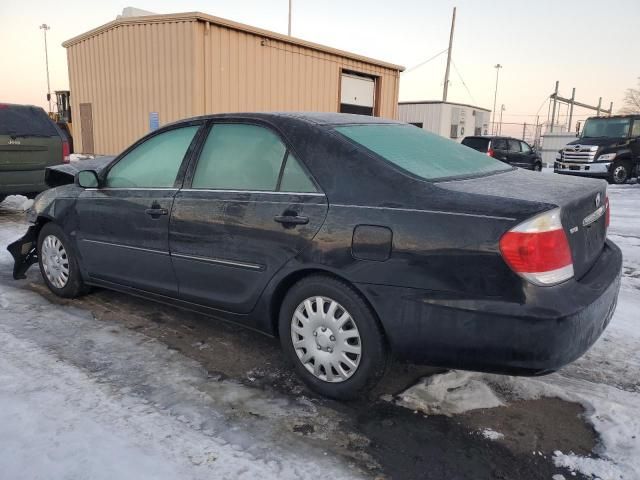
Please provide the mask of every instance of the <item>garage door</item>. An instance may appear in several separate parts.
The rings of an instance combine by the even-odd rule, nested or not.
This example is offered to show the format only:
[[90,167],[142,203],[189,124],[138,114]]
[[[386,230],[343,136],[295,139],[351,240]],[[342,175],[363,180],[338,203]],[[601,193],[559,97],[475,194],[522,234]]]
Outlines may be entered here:
[[365,115],[374,115],[375,91],[375,82],[374,78],[347,73],[341,73],[341,88],[340,113],[351,113]]

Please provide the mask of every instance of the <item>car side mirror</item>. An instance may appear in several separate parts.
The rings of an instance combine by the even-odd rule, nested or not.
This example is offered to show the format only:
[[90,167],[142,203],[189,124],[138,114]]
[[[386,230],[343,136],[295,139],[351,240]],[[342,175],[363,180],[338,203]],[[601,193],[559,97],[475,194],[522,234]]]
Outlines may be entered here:
[[92,170],[84,170],[77,173],[75,179],[75,183],[79,186],[83,188],[97,188],[99,185],[99,180],[98,176],[96,172]]

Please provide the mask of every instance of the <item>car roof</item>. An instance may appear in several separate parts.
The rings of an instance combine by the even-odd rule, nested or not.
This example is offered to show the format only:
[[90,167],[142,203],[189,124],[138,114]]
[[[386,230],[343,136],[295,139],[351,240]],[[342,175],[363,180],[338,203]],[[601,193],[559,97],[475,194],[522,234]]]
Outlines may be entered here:
[[585,120],[598,119],[640,119],[640,114],[624,114],[626,115],[621,115],[601,116],[595,116],[589,117]]
[[462,140],[469,138],[484,139],[488,140],[503,139],[522,141],[526,143],[526,141],[514,137],[502,136],[477,135],[473,135],[475,136],[467,136]]
[[403,125],[406,123],[383,118],[365,115],[323,112],[241,112],[239,113],[234,113],[212,114],[189,118],[174,122],[166,125],[173,125],[196,120],[223,119],[256,119],[269,121],[276,124],[280,121],[293,119],[316,125],[341,125],[364,124],[398,124]]

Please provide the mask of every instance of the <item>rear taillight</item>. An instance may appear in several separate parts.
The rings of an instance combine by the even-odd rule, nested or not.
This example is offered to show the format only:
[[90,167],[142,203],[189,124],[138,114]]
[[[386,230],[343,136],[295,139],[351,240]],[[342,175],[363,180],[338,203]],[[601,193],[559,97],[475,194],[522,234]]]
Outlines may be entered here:
[[64,164],[70,163],[70,149],[69,144],[67,141],[63,141],[62,146],[62,154],[63,158],[62,160]]
[[605,201],[605,224],[606,228],[608,228],[610,224],[610,204],[608,196],[606,196]]
[[560,209],[556,208],[527,220],[505,233],[500,240],[500,250],[503,257],[512,270],[533,284],[547,286],[558,284],[573,277],[574,273],[570,247],[560,219]]
[[493,157],[494,155],[494,150],[491,148],[489,148],[487,154],[488,156]]

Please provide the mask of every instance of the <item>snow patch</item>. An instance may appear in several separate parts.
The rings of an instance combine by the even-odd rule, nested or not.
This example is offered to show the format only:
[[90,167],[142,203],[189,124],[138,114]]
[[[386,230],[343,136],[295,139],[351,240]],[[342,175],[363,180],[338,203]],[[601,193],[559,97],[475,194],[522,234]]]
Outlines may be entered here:
[[402,406],[429,414],[454,415],[477,409],[498,407],[504,404],[486,383],[476,379],[476,374],[468,372],[453,371],[443,374],[424,378],[417,384],[400,394],[397,403]]
[[4,201],[0,203],[2,207],[14,210],[25,211],[29,209],[33,204],[33,200],[21,195],[8,195]]
[[482,436],[487,439],[495,441],[504,438],[504,434],[501,433],[493,430],[489,428],[485,428],[481,430],[481,432]]
[[585,475],[597,478],[601,480],[621,480],[635,478],[630,476],[626,476],[622,470],[612,463],[599,459],[579,456],[571,454],[566,455],[559,451],[555,451],[553,459],[556,467],[563,467],[569,469],[572,473],[577,471]]

